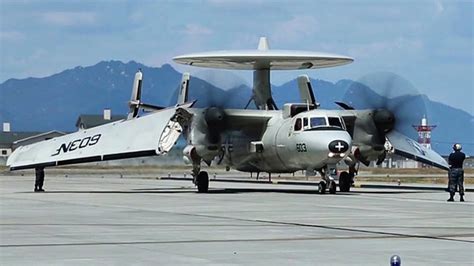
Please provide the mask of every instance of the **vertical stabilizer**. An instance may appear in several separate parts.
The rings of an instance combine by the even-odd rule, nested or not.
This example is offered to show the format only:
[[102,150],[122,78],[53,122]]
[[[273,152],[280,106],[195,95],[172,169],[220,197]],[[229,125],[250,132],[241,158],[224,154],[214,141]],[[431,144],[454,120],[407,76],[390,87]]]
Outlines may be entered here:
[[131,99],[129,103],[130,111],[129,109],[128,119],[136,117],[138,115],[140,104],[141,95],[141,91],[143,75],[140,68],[136,74],[135,73],[135,77],[132,89]]
[[306,75],[300,75],[302,76],[298,76],[297,83],[298,81],[298,86],[300,93],[301,101],[308,104],[313,105],[317,108],[319,105],[316,101],[316,99],[314,95],[309,77]]
[[181,105],[187,102],[188,100],[188,90],[189,86],[190,74],[188,73],[183,73],[181,82],[178,96],[177,105]]

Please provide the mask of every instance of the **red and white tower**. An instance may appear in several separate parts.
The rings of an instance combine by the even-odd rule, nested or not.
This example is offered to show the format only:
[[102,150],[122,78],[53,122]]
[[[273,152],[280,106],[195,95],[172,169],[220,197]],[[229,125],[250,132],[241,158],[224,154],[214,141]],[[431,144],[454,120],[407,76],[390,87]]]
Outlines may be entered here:
[[421,125],[413,125],[413,126],[418,133],[418,143],[427,148],[427,149],[431,149],[431,132],[435,127],[436,129],[436,125],[428,125],[427,119],[424,115],[421,121]]

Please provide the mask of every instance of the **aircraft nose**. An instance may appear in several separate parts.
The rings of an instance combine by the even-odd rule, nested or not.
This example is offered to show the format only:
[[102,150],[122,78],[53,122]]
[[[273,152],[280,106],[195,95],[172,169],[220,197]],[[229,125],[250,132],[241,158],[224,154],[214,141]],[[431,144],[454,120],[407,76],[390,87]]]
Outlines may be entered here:
[[350,136],[347,132],[343,131],[339,132],[334,132],[334,133],[331,138],[327,140],[328,157],[330,158],[334,157],[335,158],[342,158],[346,156],[350,151],[351,150],[352,140]]
[[[315,130],[313,131],[308,131],[306,136],[302,135],[301,138],[296,141],[296,149],[298,156],[293,156],[296,161],[295,163],[302,163],[302,162],[315,168],[319,168],[329,163],[337,163],[349,154],[351,150],[352,142],[351,137],[347,131],[339,130]],[[307,152],[300,152],[298,149],[298,143],[305,143],[307,148]]]

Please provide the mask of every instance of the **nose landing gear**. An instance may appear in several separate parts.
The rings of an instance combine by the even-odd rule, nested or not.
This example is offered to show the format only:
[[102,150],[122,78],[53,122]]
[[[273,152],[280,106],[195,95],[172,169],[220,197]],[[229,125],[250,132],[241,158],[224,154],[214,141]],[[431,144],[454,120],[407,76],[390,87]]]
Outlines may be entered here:
[[336,165],[326,165],[320,172],[322,176],[322,179],[318,185],[318,191],[321,195],[326,193],[326,187],[330,194],[336,194],[337,185],[335,180],[337,177],[337,170]]
[[[326,188],[330,195],[331,194],[336,194],[336,190],[337,186],[336,182],[333,180],[331,180],[328,182],[324,180],[323,180],[319,182],[318,187],[318,192],[321,194],[325,194],[326,192]],[[327,185],[328,184],[330,185]]]
[[321,194],[325,194],[326,192],[326,182],[323,180],[319,182],[318,187],[318,192]]

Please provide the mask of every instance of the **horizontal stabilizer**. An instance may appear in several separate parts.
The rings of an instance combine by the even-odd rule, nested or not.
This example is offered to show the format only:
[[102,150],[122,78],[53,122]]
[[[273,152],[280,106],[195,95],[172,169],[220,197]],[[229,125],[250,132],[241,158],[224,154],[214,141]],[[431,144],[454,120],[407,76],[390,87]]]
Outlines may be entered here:
[[354,110],[354,108],[343,102],[335,102],[336,104],[345,110]]
[[[173,145],[161,143],[165,138],[162,136],[166,135],[166,140],[173,143],[176,141],[175,134],[170,139],[170,120],[174,119],[177,108],[170,108],[159,111],[134,119],[116,121],[105,125],[83,130],[63,136],[20,147],[15,150],[8,159],[7,164],[11,170],[15,170],[42,167],[120,159],[147,156],[159,155],[168,152]],[[179,130],[181,129],[174,125],[173,130]],[[164,147],[169,150],[163,150]]]
[[139,107],[142,109],[146,111],[155,111],[165,109],[165,107],[152,105],[150,104],[141,103],[140,102]]
[[415,141],[400,133],[394,130],[386,135],[387,138],[392,145],[394,149],[395,154],[424,163],[425,164],[437,167],[445,170],[449,170],[449,166],[446,161],[439,154],[432,150],[426,148],[421,145]]

